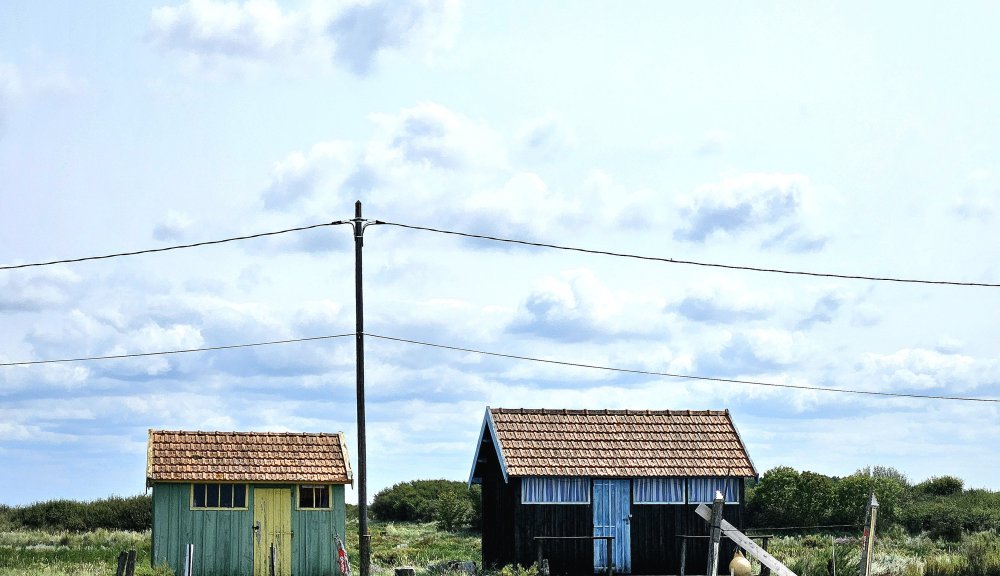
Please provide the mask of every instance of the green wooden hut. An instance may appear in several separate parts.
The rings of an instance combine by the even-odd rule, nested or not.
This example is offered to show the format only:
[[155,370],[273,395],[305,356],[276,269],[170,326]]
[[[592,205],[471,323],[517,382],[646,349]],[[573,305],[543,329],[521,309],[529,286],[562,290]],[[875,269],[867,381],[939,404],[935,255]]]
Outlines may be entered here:
[[151,557],[153,565],[168,564],[178,576],[183,576],[186,561],[193,563],[193,573],[202,576],[255,576],[269,574],[272,562],[277,576],[338,576],[337,539],[345,540],[345,485],[354,482],[343,433],[282,433],[173,431],[149,430],[146,488],[152,488],[153,520]]

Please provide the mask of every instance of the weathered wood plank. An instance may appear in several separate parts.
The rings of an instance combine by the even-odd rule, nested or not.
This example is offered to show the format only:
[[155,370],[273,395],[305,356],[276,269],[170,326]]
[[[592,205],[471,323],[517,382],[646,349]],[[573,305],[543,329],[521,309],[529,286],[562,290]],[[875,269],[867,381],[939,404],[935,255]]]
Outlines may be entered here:
[[[739,546],[758,559],[761,563],[769,568],[778,576],[797,576],[796,574],[728,522],[723,519],[721,526],[723,531],[727,537]],[[712,513],[712,509],[704,504],[700,504],[694,512],[707,521],[711,521]]]

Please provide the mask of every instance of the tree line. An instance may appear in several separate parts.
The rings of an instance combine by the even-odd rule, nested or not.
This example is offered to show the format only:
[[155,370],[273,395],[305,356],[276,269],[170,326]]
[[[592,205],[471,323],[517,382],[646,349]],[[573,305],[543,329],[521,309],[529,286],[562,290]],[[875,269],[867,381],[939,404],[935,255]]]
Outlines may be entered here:
[[838,478],[807,471],[800,472],[788,466],[779,466],[766,472],[756,481],[749,481],[747,488],[747,526],[758,528],[784,528],[826,526],[847,530],[859,528],[862,523],[870,494],[874,492],[878,502],[878,524],[881,530],[898,527],[912,534],[926,534],[935,539],[958,540],[962,534],[1000,529],[1000,492],[977,489],[965,490],[963,480],[953,476],[934,477],[912,485],[905,475],[891,467],[875,466],[859,470],[849,476]]
[[[913,534],[926,534],[934,539],[959,540],[963,534],[993,530],[1000,531],[1000,492],[978,489],[965,489],[963,481],[953,476],[934,477],[914,485],[895,468],[878,466],[862,469],[849,476],[836,477],[780,466],[767,471],[757,480],[748,480],[746,488],[746,508],[744,525],[749,528],[790,529],[805,532],[857,531],[863,521],[869,495],[873,490],[879,502],[879,530],[897,528]],[[413,522],[435,522],[440,529],[451,531],[462,529],[480,530],[482,521],[481,493],[479,485],[468,488],[464,482],[439,479],[402,482],[378,491],[369,508],[372,518],[382,521]],[[88,502],[53,500],[15,507],[0,505],[0,530],[31,529],[81,532],[99,529],[139,531],[150,530],[152,522],[152,500],[149,495],[129,497],[114,497]],[[348,516],[356,515],[356,507],[348,505]]]

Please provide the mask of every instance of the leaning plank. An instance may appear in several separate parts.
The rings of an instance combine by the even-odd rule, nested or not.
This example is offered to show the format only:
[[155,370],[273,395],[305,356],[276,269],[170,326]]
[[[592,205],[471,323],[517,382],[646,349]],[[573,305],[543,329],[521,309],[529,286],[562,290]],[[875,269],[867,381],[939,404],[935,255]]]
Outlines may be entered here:
[[[771,569],[773,574],[780,576],[797,576],[796,574],[741,532],[723,518],[721,526],[724,533],[727,537],[760,561],[764,565]],[[694,512],[707,521],[711,522],[712,509],[704,504],[700,504]]]

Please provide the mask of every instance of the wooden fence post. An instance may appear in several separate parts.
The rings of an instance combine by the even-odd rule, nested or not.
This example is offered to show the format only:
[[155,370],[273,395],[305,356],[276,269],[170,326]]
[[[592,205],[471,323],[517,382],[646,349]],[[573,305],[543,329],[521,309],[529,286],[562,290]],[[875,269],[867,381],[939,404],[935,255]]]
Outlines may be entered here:
[[[708,561],[707,576],[715,576],[718,572],[718,560],[721,535],[721,527],[724,499],[723,495],[720,491],[716,491],[713,503],[710,524],[710,532],[711,538],[708,555]],[[867,576],[863,574],[860,576]]]
[[127,552],[123,551],[118,555],[117,563],[116,576],[125,576],[125,568],[127,561]]
[[[762,564],[760,576],[770,576],[771,572],[769,567]],[[768,550],[769,540],[769,536],[764,536],[762,539],[762,547],[765,552],[769,551]]]
[[682,536],[682,546],[680,560],[680,576],[686,576],[686,565],[687,543],[687,538]]
[[873,558],[876,521],[879,504],[873,491],[870,494],[870,500],[867,507],[862,541],[861,556],[859,564],[859,570],[860,576],[868,576],[870,572]]
[[124,576],[134,576],[135,570],[135,566],[137,554],[135,550],[131,550],[127,552],[127,557]]

